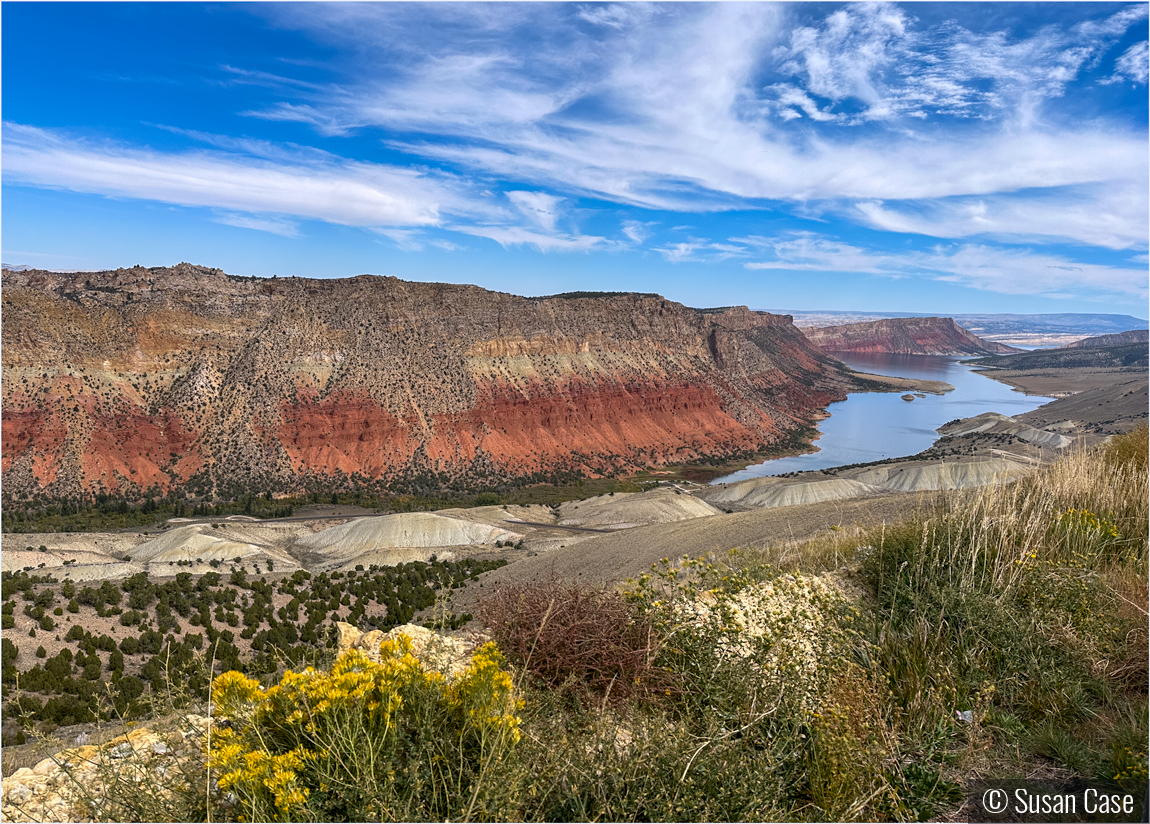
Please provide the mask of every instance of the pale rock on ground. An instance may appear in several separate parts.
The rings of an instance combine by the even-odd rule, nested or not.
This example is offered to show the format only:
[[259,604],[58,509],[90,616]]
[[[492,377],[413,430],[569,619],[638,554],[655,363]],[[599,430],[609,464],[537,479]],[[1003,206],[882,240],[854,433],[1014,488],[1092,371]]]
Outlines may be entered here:
[[425,666],[454,677],[460,674],[467,666],[476,644],[461,639],[443,635],[424,627],[408,624],[393,628],[386,633],[376,629],[363,634],[355,627],[345,622],[336,622],[340,635],[338,650],[339,654],[353,649],[362,651],[372,661],[381,662],[380,647],[383,642],[405,635],[411,640],[414,654]]
[[3,780],[0,796],[0,819],[7,822],[83,822],[92,820],[93,804],[99,805],[107,796],[110,777],[157,786],[193,754],[198,758],[203,748],[203,738],[212,723],[208,717],[188,715],[181,728],[164,734],[143,726],[100,746],[88,745],[64,751],[44,759],[31,768],[22,768]]

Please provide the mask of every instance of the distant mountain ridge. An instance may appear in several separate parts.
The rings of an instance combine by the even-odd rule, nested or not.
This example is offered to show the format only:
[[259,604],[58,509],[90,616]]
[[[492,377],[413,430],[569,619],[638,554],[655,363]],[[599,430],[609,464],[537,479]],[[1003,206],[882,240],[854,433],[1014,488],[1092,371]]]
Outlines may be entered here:
[[466,285],[418,283],[367,275],[343,279],[243,278],[207,266],[183,265],[63,274],[37,270],[3,272],[3,495],[8,498],[178,491],[203,496],[369,486],[399,492],[571,479],[583,474],[611,474],[674,462],[724,459],[788,444],[832,402],[865,385],[792,326],[791,318],[737,307],[719,311],[695,310],[657,296],[525,298]]
[[1118,346],[1045,349],[1004,356],[987,357],[968,362],[975,366],[1017,370],[1036,369],[1114,369],[1145,370],[1150,364],[1150,352],[1144,344],[1128,344]]
[[1096,313],[1047,313],[1030,315],[1024,314],[958,314],[954,316],[956,321],[965,327],[982,335],[1000,335],[1018,332],[1029,333],[1073,334],[1096,335],[1113,333],[1133,329],[1150,327],[1150,321],[1127,315]]
[[[1029,314],[1007,313],[990,313],[970,314],[956,313],[950,315],[959,325],[982,336],[993,336],[1021,334],[1078,334],[1082,336],[1094,336],[1136,329],[1150,329],[1150,321],[1128,315],[1093,313],[1045,313]],[[775,310],[791,315],[798,328],[837,325],[892,318],[924,317],[931,313],[917,312],[875,312],[844,310]]]
[[1015,348],[982,339],[960,326],[951,318],[931,317],[888,318],[869,322],[823,327],[810,327],[801,329],[810,341],[825,351],[843,353],[878,353],[920,355],[973,355],[1006,354],[1021,351]]
[[1117,333],[1104,335],[1087,338],[1067,344],[1060,348],[1090,348],[1119,346],[1133,344],[1145,344],[1150,343],[1150,330],[1142,329],[1135,329]]

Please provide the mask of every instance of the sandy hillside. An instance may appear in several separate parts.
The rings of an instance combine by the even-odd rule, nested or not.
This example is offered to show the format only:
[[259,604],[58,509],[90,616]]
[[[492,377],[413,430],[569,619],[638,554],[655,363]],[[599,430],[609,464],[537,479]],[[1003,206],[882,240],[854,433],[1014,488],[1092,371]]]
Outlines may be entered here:
[[523,537],[522,533],[484,523],[422,512],[356,519],[304,537],[295,542],[296,547],[334,560],[340,558],[347,559],[376,549],[405,548],[431,548],[493,544],[498,541],[517,541]]
[[720,510],[706,502],[672,487],[663,487],[646,492],[640,493],[619,493],[563,503],[559,509],[558,525],[602,529],[624,529],[642,525],[667,523],[721,514]]
[[109,556],[121,559],[134,547],[148,540],[146,535],[134,532],[117,532],[112,533],[11,533],[2,535],[2,548],[4,553],[19,551],[31,546],[34,553],[41,545],[46,546],[49,553],[62,555],[67,559],[71,553],[86,552]]
[[713,492],[703,493],[704,499],[717,505],[729,505],[752,508],[765,508],[800,505],[876,494],[882,490],[858,481],[838,478],[822,480],[795,480],[772,477],[750,479],[724,486]]
[[[148,538],[140,533],[22,533],[3,535],[0,556],[0,568],[6,571],[22,570],[29,567],[42,573],[49,572],[59,578],[70,578],[74,580],[91,580],[127,576],[144,570],[143,565],[129,561],[129,552]],[[46,547],[44,553],[39,550],[40,546]]]
[[438,510],[435,514],[468,522],[474,522],[504,529],[521,530],[516,524],[520,522],[549,524],[555,522],[554,511],[549,507],[537,504],[528,506],[510,505]]
[[196,524],[172,529],[152,540],[138,546],[131,553],[134,560],[161,563],[185,561],[209,562],[213,560],[225,561],[267,554],[286,561],[290,557],[281,552],[283,546],[295,539],[300,531],[299,527],[267,526],[242,522],[230,522],[216,529],[211,524]]
[[856,480],[882,489],[904,492],[914,492],[962,489],[1017,480],[1033,471],[1033,465],[1002,458],[994,458],[933,463],[918,462],[910,464],[882,466],[857,470]]

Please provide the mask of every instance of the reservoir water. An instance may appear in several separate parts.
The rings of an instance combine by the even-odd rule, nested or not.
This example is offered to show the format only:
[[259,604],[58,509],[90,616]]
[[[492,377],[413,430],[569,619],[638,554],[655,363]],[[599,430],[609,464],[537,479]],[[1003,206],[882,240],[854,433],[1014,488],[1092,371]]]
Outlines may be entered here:
[[941,396],[931,395],[908,402],[901,399],[902,393],[852,393],[847,400],[833,404],[827,410],[831,416],[818,424],[821,435],[815,442],[819,452],[767,461],[715,480],[715,484],[798,471],[806,471],[917,454],[931,445],[938,437],[935,429],[952,420],[992,411],[1011,416],[1032,410],[1054,399],[1046,397],[1024,395],[1004,384],[977,374],[960,360],[946,357],[878,354],[851,354],[839,358],[856,371],[902,377],[946,381],[956,389]]

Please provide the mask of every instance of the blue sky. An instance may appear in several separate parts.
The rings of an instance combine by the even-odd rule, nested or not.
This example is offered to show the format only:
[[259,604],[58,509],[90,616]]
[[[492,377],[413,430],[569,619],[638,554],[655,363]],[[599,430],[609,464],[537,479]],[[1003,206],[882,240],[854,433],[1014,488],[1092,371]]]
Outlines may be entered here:
[[585,289],[657,292],[692,306],[925,312],[1120,312],[1146,317],[1148,274],[1147,5],[1130,3],[720,4],[420,4],[4,3],[3,18],[2,260],[60,270],[196,262],[241,275],[339,277],[365,273],[463,283],[526,295]]

